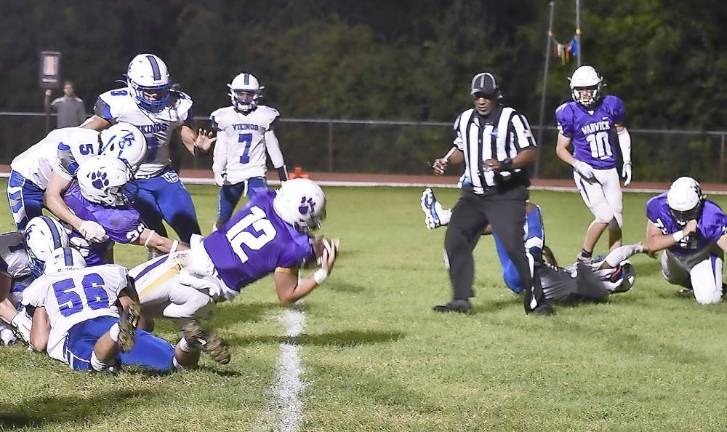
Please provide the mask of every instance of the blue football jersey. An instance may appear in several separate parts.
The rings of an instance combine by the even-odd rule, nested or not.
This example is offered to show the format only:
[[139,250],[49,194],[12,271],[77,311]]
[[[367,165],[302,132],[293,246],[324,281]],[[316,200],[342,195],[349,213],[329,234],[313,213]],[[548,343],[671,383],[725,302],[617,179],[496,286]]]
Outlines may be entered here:
[[298,231],[279,217],[273,209],[273,202],[276,192],[268,190],[260,190],[251,200],[222,227],[208,236],[204,241],[204,247],[220,277],[227,286],[238,291],[247,285],[274,271],[278,267],[291,268],[299,266],[313,255],[313,250],[310,237],[306,234]]
[[[727,232],[727,216],[717,204],[710,200],[705,200],[703,209],[698,221],[697,232],[685,237],[674,246],[669,250],[680,255],[686,255],[696,253],[716,242]],[[667,199],[667,193],[663,193],[647,201],[646,212],[647,218],[666,236],[682,230],[669,210]]]
[[556,109],[556,118],[559,131],[564,136],[572,139],[575,159],[585,162],[597,169],[609,169],[615,167],[617,158],[615,147],[617,143],[616,124],[623,124],[625,115],[625,109],[623,101],[616,96],[606,95],[594,111],[590,112],[580,104],[574,101],[564,103]]

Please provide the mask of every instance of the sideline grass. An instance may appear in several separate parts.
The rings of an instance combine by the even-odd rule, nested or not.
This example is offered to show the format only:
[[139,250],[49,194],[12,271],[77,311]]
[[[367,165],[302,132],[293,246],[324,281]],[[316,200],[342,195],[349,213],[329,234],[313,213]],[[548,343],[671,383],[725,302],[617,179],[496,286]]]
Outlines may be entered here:
[[[549,318],[525,317],[520,300],[505,289],[491,239],[484,238],[477,247],[475,315],[471,316],[439,316],[430,311],[432,305],[448,299],[451,290],[442,263],[443,230],[426,231],[418,205],[420,189],[378,188],[328,188],[329,206],[324,233],[342,238],[342,251],[332,277],[305,301],[306,331],[299,339],[305,378],[303,431],[331,431],[520,430],[524,431],[645,430],[726,430],[727,422],[722,403],[727,397],[723,359],[727,357],[727,337],[723,329],[726,305],[704,307],[675,295],[676,289],[662,281],[656,261],[641,256],[634,260],[638,274],[635,289],[604,304],[557,308],[558,315]],[[128,372],[115,377],[72,373],[61,364],[17,347],[0,348],[0,369],[6,390],[0,394],[0,430],[18,426],[26,430],[274,430],[268,414],[279,344],[284,338],[271,279],[266,279],[246,289],[236,301],[221,305],[212,325],[233,345],[232,364],[220,368],[205,360],[201,370],[161,377]],[[575,193],[533,192],[532,197],[543,208],[548,242],[561,262],[573,261],[590,218],[579,197]],[[644,230],[643,205],[649,195],[625,194],[626,241],[641,240]],[[204,232],[209,230],[216,208],[216,189],[191,186]],[[117,260],[130,266],[144,259],[142,248],[118,248]],[[457,200],[455,190],[436,190],[438,198],[447,205]],[[4,228],[10,227],[6,206],[0,214]],[[162,326],[162,336],[173,338],[170,326]]]

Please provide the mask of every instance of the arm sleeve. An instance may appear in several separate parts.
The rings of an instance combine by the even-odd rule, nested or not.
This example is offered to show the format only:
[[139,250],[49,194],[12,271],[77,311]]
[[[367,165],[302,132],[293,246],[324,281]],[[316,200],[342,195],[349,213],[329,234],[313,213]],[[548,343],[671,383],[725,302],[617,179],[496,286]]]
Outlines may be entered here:
[[58,175],[65,179],[70,181],[75,175],[78,169],[78,164],[70,146],[63,143],[59,143],[57,150],[58,163],[53,169]]
[[536,142],[526,118],[522,114],[516,113],[512,116],[511,123],[515,138],[514,142],[516,146],[518,153],[524,150],[532,147],[536,147]]
[[285,164],[284,159],[282,153],[280,149],[278,140],[274,130],[271,129],[265,132],[264,138],[266,147],[272,163],[275,168],[282,168]]
[[102,118],[112,124],[116,123],[111,111],[109,104],[100,97],[96,101],[94,108],[94,114]]
[[213,163],[212,168],[215,176],[221,176],[225,170],[227,161],[227,135],[223,132],[218,129],[217,132],[217,141],[216,141],[213,153]]
[[460,129],[460,125],[462,114],[460,114],[455,120],[453,126],[454,136],[453,145],[459,150],[464,151],[464,141],[461,135]]
[[557,126],[560,134],[571,139],[574,135],[572,117],[569,109],[567,104],[564,104],[556,109],[555,114]]
[[624,102],[619,98],[615,96],[610,96],[611,102],[611,113],[612,119],[614,123],[623,125],[625,120],[625,114],[626,114]]

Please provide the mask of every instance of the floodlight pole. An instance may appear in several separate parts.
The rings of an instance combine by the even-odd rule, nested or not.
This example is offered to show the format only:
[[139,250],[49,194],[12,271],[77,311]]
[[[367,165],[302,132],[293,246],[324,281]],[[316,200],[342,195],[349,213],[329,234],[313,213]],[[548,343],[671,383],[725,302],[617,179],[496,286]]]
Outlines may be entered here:
[[580,14],[580,0],[576,0],[576,35],[575,35],[577,47],[577,66],[580,67],[582,63],[583,49],[581,38]]
[[[541,98],[539,117],[539,122],[538,135],[536,143],[542,147],[542,141],[544,125],[543,126],[547,91],[547,86],[549,66],[552,37],[552,31],[554,12],[554,1],[549,1],[549,21],[545,49],[545,60],[544,65]],[[540,162],[540,152],[537,152],[533,176],[537,178],[539,174]]]

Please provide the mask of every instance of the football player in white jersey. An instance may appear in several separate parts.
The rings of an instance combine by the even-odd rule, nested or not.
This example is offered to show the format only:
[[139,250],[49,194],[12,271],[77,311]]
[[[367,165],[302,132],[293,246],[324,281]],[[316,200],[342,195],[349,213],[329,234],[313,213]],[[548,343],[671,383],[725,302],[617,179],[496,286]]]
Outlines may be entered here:
[[[44,271],[45,263],[56,248],[68,246],[69,241],[66,229],[53,218],[46,216],[38,216],[29,221],[24,232],[18,231],[0,234],[0,318],[27,342],[29,338],[30,326],[30,318],[24,313],[18,313],[17,308],[21,301],[23,290],[37,277]],[[4,323],[0,322],[0,337],[6,344],[11,341],[3,327]]]
[[170,371],[175,369],[196,366],[199,356],[198,346],[208,341],[201,339],[197,326],[189,325],[184,328],[183,343],[178,344],[176,348],[167,341],[135,327],[139,316],[139,309],[133,284],[125,268],[117,265],[107,265],[87,268],[84,259],[77,250],[70,248],[60,248],[55,251],[46,266],[44,275],[34,281],[23,293],[23,304],[33,310],[30,344],[33,350],[41,352],[47,350],[50,357],[67,363],[72,369],[103,371],[126,365],[134,365],[157,371]]
[[273,126],[280,113],[274,108],[258,104],[258,100],[262,97],[262,87],[256,77],[248,73],[240,73],[228,85],[232,105],[218,109],[211,114],[212,127],[217,133],[217,140],[214,152],[213,170],[216,184],[221,187],[219,194],[218,218],[214,228],[220,227],[229,220],[243,193],[250,199],[255,190],[268,188],[265,177],[266,167],[266,149],[281,181],[287,181],[287,173],[283,157]]
[[18,230],[23,230],[30,219],[41,215],[44,202],[44,194],[54,169],[59,163],[59,153],[67,154],[73,158],[73,162],[91,156],[99,154],[100,145],[98,132],[80,128],[73,127],[53,130],[44,138],[13,159],[11,163],[11,172],[7,187],[7,194],[12,215]]
[[152,54],[138,54],[129,64],[127,74],[127,87],[109,91],[100,95],[95,106],[95,114],[84,123],[82,127],[100,130],[121,121],[131,123],[140,129],[146,137],[149,153],[135,176],[139,191],[135,206],[141,214],[147,226],[159,233],[167,235],[161,219],[168,222],[183,242],[189,242],[191,235],[200,233],[195,210],[191,197],[180,181],[177,174],[170,165],[169,144],[175,130],[180,129],[181,142],[195,156],[209,152],[215,139],[203,129],[195,130],[192,126],[192,100],[187,94],[171,89],[172,84],[166,64],[158,57]]
[[[45,175],[47,183],[43,197],[46,207],[55,215],[83,235],[86,240],[94,242],[100,242],[105,240],[107,236],[103,228],[94,221],[82,219],[68,208],[63,199],[63,195],[66,191],[75,177],[78,170],[79,164],[98,155],[106,155],[115,157],[122,160],[133,173],[146,156],[147,148],[144,136],[139,129],[129,123],[118,123],[112,127],[101,132],[80,128],[72,128],[75,134],[68,136],[60,136],[52,142],[62,138],[57,144],[57,151],[53,152],[53,148],[41,149],[47,151],[41,157],[50,158],[49,154],[54,154],[55,162],[49,173]],[[88,137],[84,140],[71,140],[75,135]]]

